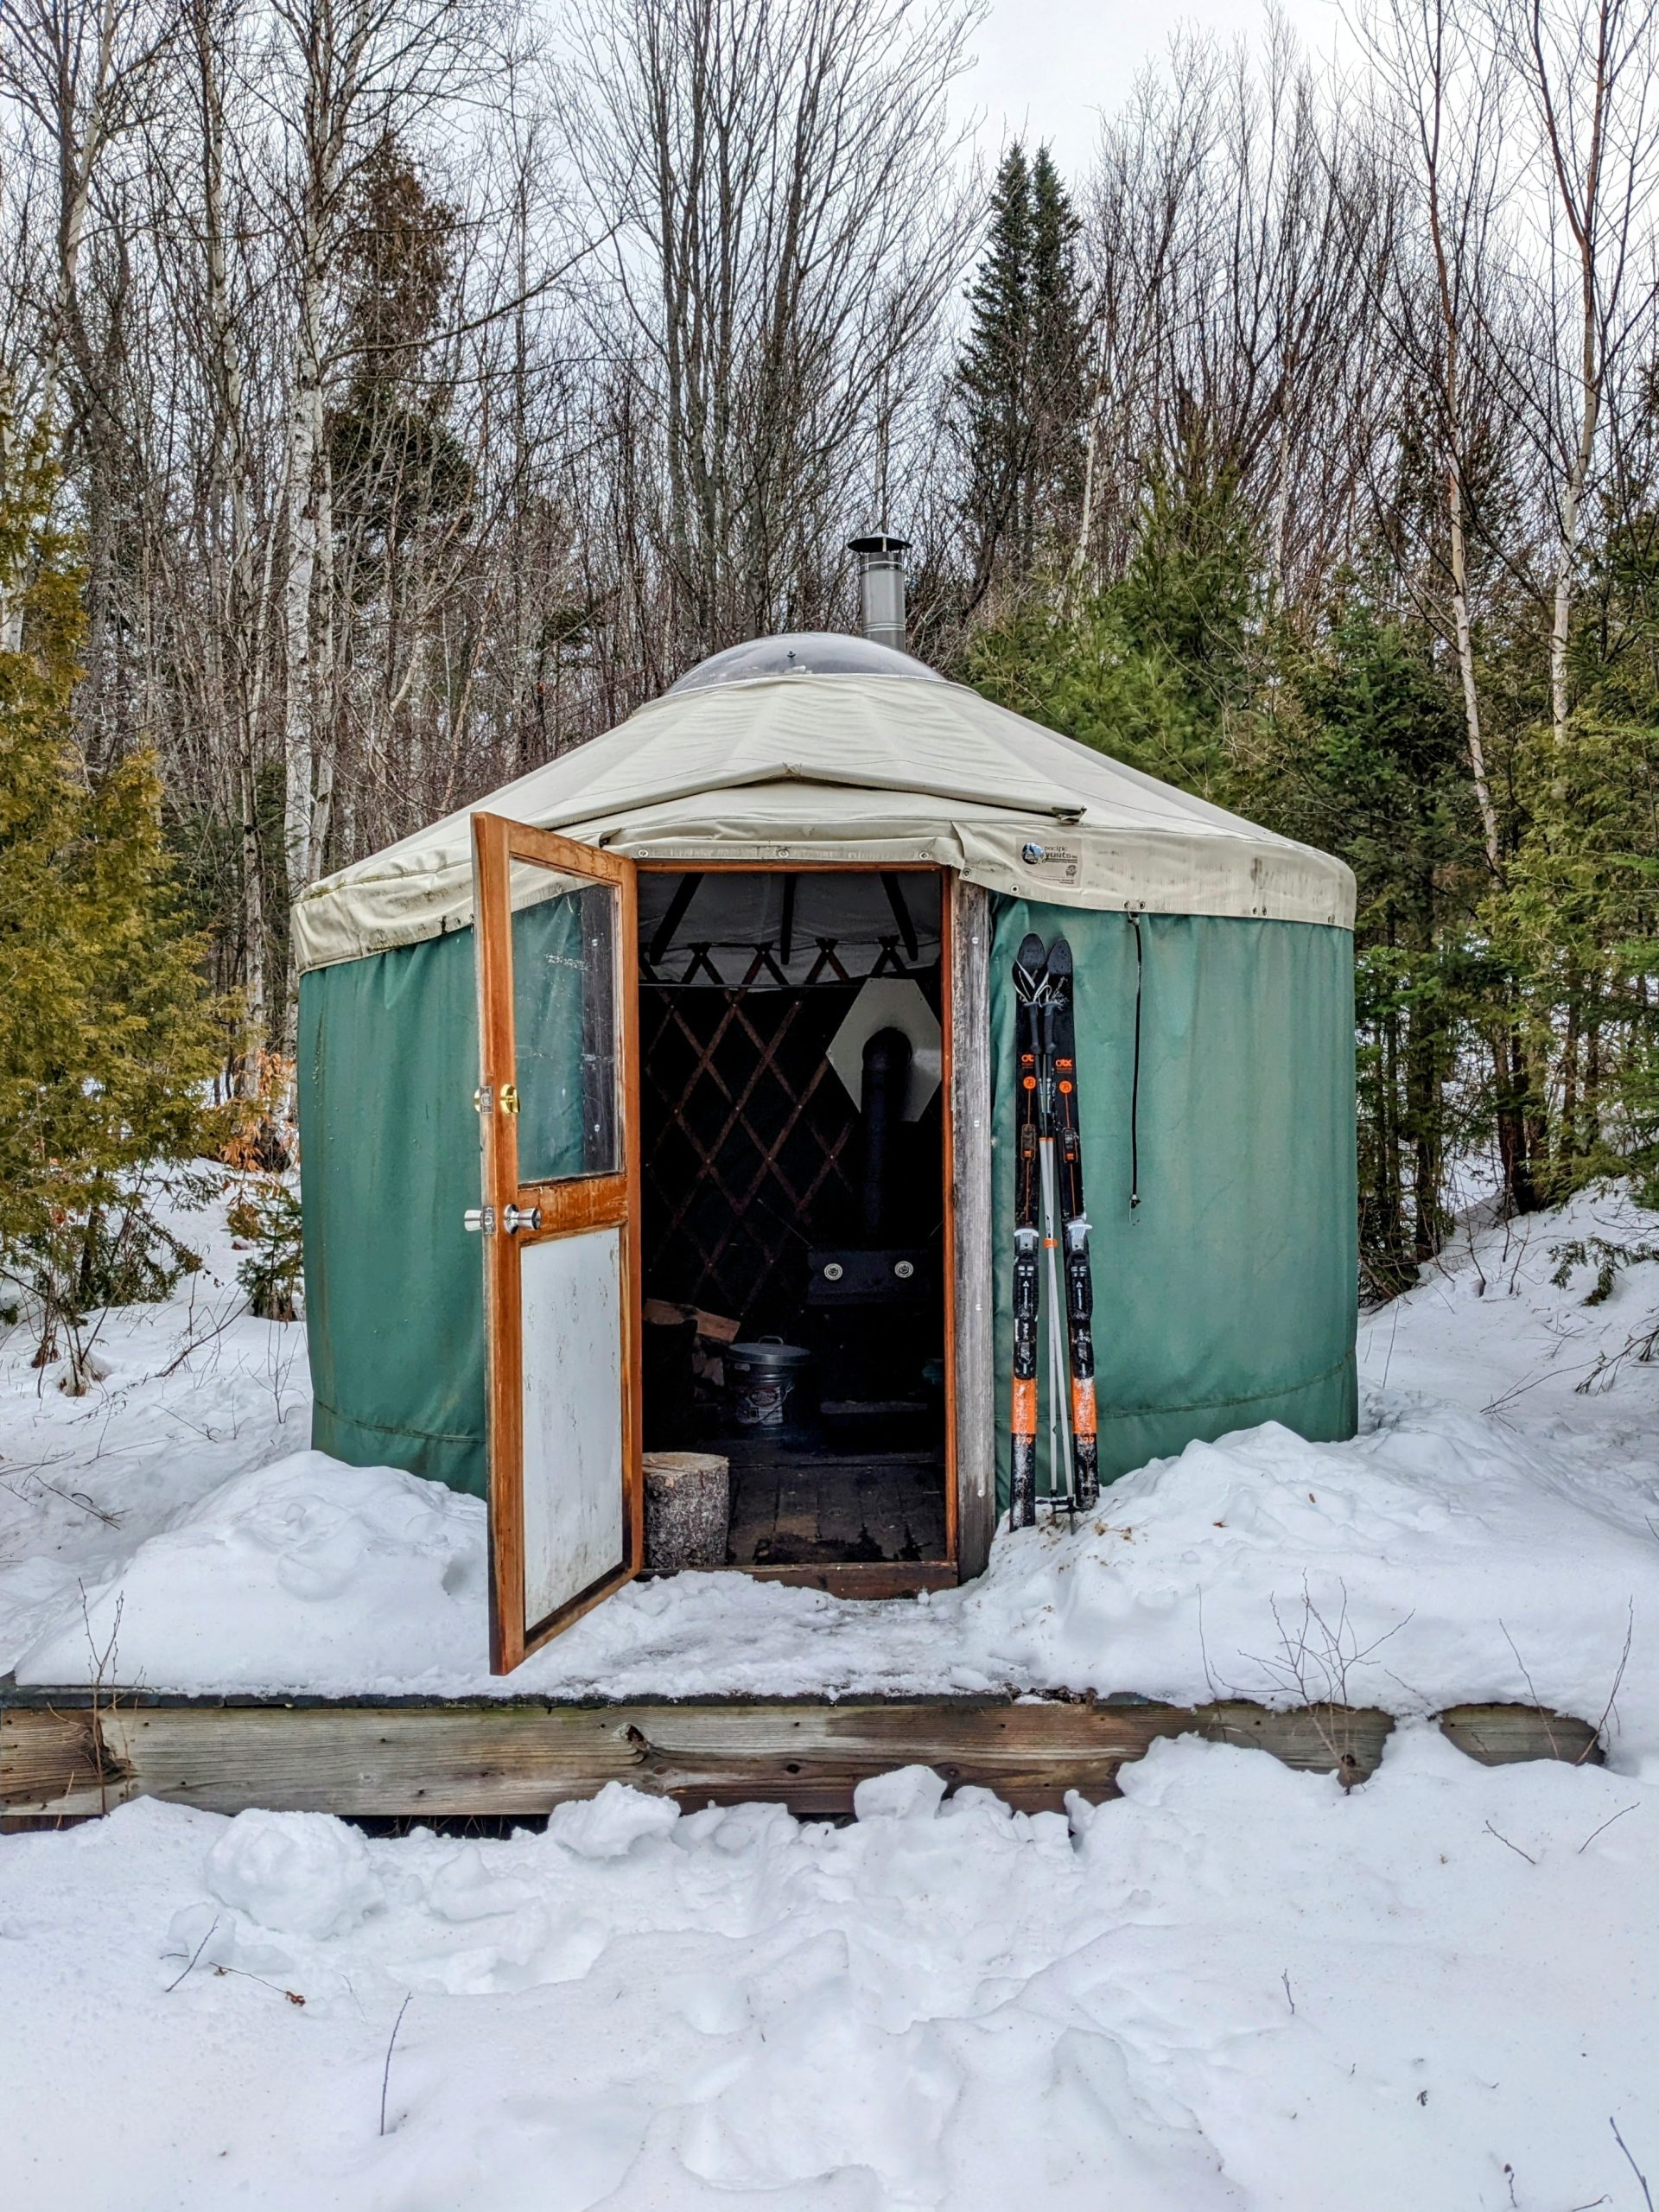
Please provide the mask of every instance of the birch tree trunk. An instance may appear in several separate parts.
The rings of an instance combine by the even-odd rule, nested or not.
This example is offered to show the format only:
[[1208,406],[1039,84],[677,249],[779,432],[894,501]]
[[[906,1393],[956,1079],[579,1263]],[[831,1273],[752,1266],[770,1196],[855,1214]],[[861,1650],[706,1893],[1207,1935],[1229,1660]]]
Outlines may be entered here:
[[1600,372],[1598,365],[1592,272],[1586,265],[1585,285],[1586,302],[1579,386],[1580,399],[1578,434],[1564,476],[1559,505],[1560,531],[1552,599],[1549,671],[1552,731],[1557,746],[1567,743],[1569,718],[1568,652],[1576,560],[1583,501],[1593,454],[1600,411]]
[[1488,778],[1481,724],[1481,711],[1473,652],[1467,579],[1467,563],[1464,516],[1464,492],[1460,471],[1454,458],[1448,461],[1446,470],[1447,521],[1456,644],[1471,779],[1482,821],[1484,849],[1489,867],[1495,878],[1502,874],[1502,856],[1498,823]]
[[[319,636],[312,686],[312,748],[315,778],[306,849],[306,881],[322,870],[331,831],[338,752],[340,702],[336,696],[334,531],[332,479],[327,454],[320,449],[315,461],[316,588],[314,619]],[[319,390],[317,412],[320,446],[322,413]]]
[[[228,282],[226,138],[222,61],[214,11],[207,0],[196,0],[191,26],[196,42],[202,156],[202,205],[208,365],[214,410],[209,525],[213,537],[216,677],[222,751],[238,836],[244,958],[244,1039],[237,1084],[244,1096],[257,1096],[269,1022],[264,871],[257,832],[257,696],[260,653],[250,452],[243,371]],[[229,544],[220,551],[219,533],[225,514],[229,519]]]
[[324,412],[321,331],[324,280],[315,210],[308,211],[297,316],[298,343],[289,423],[286,475],[286,565],[283,590],[284,635],[283,670],[284,855],[289,900],[291,906],[310,879],[314,797],[313,779],[315,669],[313,649],[313,597],[318,559],[320,469]]
[[1487,862],[1495,878],[1502,873],[1499,829],[1486,767],[1471,620],[1461,429],[1463,410],[1461,285],[1454,285],[1442,217],[1438,151],[1443,86],[1436,76],[1436,111],[1428,170],[1428,211],[1441,316],[1444,352],[1442,400],[1445,417],[1446,512],[1454,632],[1471,779],[1479,809]]

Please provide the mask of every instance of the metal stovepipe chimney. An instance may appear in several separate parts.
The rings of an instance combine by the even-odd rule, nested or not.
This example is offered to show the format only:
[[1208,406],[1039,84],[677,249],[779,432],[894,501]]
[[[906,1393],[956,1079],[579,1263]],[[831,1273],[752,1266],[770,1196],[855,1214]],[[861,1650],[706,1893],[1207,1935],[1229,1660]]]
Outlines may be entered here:
[[906,639],[906,573],[902,557],[911,541],[882,532],[852,538],[848,548],[858,556],[860,578],[860,629],[868,640],[904,651]]

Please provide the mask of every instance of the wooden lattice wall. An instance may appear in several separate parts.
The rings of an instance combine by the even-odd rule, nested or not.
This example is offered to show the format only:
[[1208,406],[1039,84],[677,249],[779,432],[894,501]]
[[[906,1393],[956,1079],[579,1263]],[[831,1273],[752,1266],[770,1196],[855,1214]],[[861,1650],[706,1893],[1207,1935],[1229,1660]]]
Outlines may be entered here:
[[858,1160],[859,1116],[827,1058],[828,1048],[857,993],[856,983],[750,992],[730,988],[660,988],[646,984],[640,990],[645,1254],[646,1294],[697,1304],[761,1330],[798,1303],[809,1240],[837,1236],[849,1216]]

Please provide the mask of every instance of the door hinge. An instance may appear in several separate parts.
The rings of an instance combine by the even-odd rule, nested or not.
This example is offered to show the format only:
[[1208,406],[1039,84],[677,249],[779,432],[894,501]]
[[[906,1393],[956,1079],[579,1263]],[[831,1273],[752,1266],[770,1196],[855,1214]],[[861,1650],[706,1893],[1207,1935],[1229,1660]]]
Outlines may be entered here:
[[466,1230],[474,1233],[493,1234],[496,1224],[495,1210],[492,1205],[466,1210],[463,1215],[463,1225]]

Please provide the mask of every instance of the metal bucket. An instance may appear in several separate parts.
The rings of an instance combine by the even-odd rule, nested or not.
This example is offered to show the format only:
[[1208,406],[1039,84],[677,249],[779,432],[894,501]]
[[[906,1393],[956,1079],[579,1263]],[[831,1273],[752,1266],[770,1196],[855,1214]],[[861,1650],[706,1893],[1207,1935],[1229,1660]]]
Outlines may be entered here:
[[729,1344],[722,1357],[725,1376],[731,1395],[734,1418],[738,1428],[756,1431],[779,1431],[796,1425],[790,1418],[790,1404],[813,1357],[807,1350],[771,1338]]

